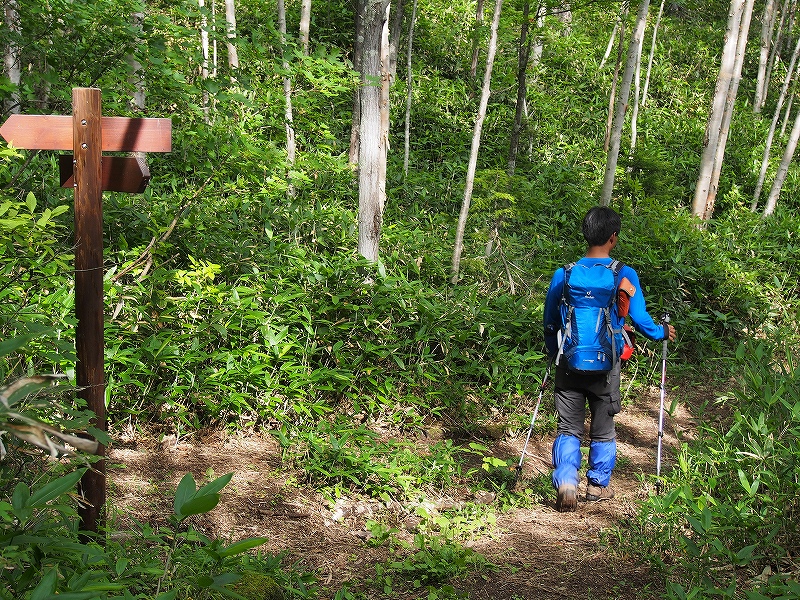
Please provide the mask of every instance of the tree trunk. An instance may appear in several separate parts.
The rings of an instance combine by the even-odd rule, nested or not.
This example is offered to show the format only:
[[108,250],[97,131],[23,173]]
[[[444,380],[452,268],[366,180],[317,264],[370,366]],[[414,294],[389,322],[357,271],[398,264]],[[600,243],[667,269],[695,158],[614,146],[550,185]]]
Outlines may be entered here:
[[704,150],[701,158],[700,169],[693,204],[693,214],[703,220],[709,219],[711,215],[708,204],[715,159],[719,142],[722,123],[731,82],[733,78],[739,31],[742,18],[745,0],[731,0],[730,10],[721,61],[721,65],[716,84],[712,107],[707,124],[704,141]]
[[417,0],[413,0],[411,21],[409,27],[407,46],[407,86],[404,140],[405,140],[404,151],[404,176],[408,176],[410,151],[410,128],[413,91],[412,51],[417,9]]
[[[362,64],[362,50],[364,42],[364,14],[367,6],[368,0],[355,0],[355,34],[353,54],[353,67],[356,72],[362,73],[361,78],[363,82]],[[354,167],[358,165],[360,140],[361,100],[361,84],[355,88],[354,95],[349,153],[349,164]]]
[[396,5],[392,7],[393,15],[388,37],[389,43],[389,67],[388,71],[392,82],[396,79],[397,65],[397,60],[401,35],[402,22],[404,14],[404,0],[394,0]]
[[229,67],[234,70],[239,68],[239,61],[236,40],[237,35],[236,30],[235,0],[225,0],[226,14],[226,28],[228,63]]
[[781,92],[778,98],[770,128],[765,142],[765,146],[758,180],[754,192],[751,207],[751,211],[756,211],[765,179],[769,164],[771,149],[775,132],[777,128],[777,124],[780,119],[782,107],[785,100],[795,72],[797,60],[800,55],[800,38],[791,57],[786,76]]
[[510,145],[507,172],[509,176],[513,176],[515,171],[524,111],[527,99],[527,81],[526,76],[531,50],[531,42],[528,35],[530,21],[529,17],[530,7],[530,0],[524,0],[522,22],[518,50],[517,91],[515,114],[510,139]]
[[649,7],[649,0],[642,0],[637,16],[636,25],[628,49],[625,70],[621,84],[620,95],[616,104],[613,128],[610,140],[603,186],[600,201],[602,205],[606,206],[610,205],[621,142],[621,137],[634,73],[640,57],[640,51],[645,29]]
[[[205,82],[209,77],[209,39],[205,0],[198,0],[198,5],[200,10],[201,20],[200,32],[202,60],[201,67],[201,77]],[[206,122],[209,122],[210,118],[209,113],[210,109],[209,104],[209,95],[207,90],[203,89],[202,96],[202,109],[205,115]]]
[[[144,71],[142,66],[136,58],[134,53],[130,52],[126,57],[126,61],[130,69],[130,74],[128,79],[134,90],[131,102],[132,107],[142,112],[145,107]],[[142,32],[144,19],[144,13],[138,12],[132,15],[131,24],[134,30],[140,33]],[[137,35],[137,43],[142,41]]]
[[774,213],[781,190],[800,137],[800,111],[798,111],[790,137],[782,159],[776,174],[764,211],[763,216],[768,217]]
[[654,26],[651,44],[650,54],[646,74],[644,87],[642,91],[641,103],[641,107],[644,108],[646,104],[653,62],[656,49],[656,40],[662,17],[665,4],[665,0],[662,0],[659,9],[655,25]]
[[476,23],[473,44],[470,72],[470,78],[476,78],[477,67],[480,49],[480,31],[483,21],[484,0],[477,0],[476,9]]
[[766,97],[766,89],[765,84],[766,78],[767,64],[769,56],[769,50],[773,40],[775,21],[775,0],[766,0],[766,4],[763,13],[762,20],[761,41],[757,79],[754,97],[753,108],[754,113],[759,113],[763,107]]
[[19,90],[21,79],[21,71],[19,37],[21,36],[21,29],[18,0],[7,0],[5,8],[5,22],[10,34],[9,38],[9,42],[4,55],[5,72],[14,88],[11,94],[11,98],[6,101],[5,112],[13,114],[20,114],[21,106],[21,96]]
[[491,76],[496,52],[499,23],[503,0],[496,0],[495,5],[489,45],[486,62],[486,70],[484,74],[481,99],[474,129],[467,175],[465,185],[465,191],[458,222],[455,239],[454,251],[452,261],[451,282],[454,284],[458,282],[461,255],[463,250],[463,240],[471,199],[477,165],[477,159],[483,123],[486,114],[491,87]]
[[358,227],[359,232],[358,249],[360,255],[372,262],[378,262],[383,210],[385,205],[385,183],[387,141],[384,129],[384,82],[388,74],[388,65],[384,57],[389,0],[367,0],[363,16],[363,43],[361,49],[361,69],[360,116],[358,165],[359,171],[359,204]]
[[310,45],[310,27],[311,5],[311,0],[302,0],[301,8],[300,27],[300,39],[303,55],[309,55]]
[[716,197],[719,186],[719,181],[728,137],[741,77],[753,8],[754,0],[746,0],[739,31],[733,77],[728,91],[724,114],[720,129],[720,133],[715,156],[707,203],[707,218],[711,218]]
[[781,48],[785,35],[785,27],[786,23],[790,18],[789,0],[785,0],[781,10],[779,22],[777,28],[777,32],[767,64],[767,68],[764,79],[763,86],[763,101],[765,102],[768,95],[769,86],[772,72],[776,63],[779,59],[781,52]]
[[604,151],[608,153],[613,122],[614,108],[616,100],[616,93],[619,80],[619,74],[621,67],[624,48],[625,26],[625,19],[627,15],[628,6],[627,3],[623,3],[620,16],[619,25],[619,40],[618,44],[616,65],[612,80],[607,117],[606,129],[604,141]]
[[[291,79],[289,73],[289,63],[286,57],[286,41],[287,31],[285,5],[284,0],[277,0],[278,20],[281,47],[282,63],[282,67],[284,72],[283,81],[283,87],[285,99],[285,125],[287,141],[286,147],[287,155],[287,165],[290,172],[294,166],[296,155],[296,140],[293,125],[292,88]],[[290,176],[287,175],[288,184],[287,187],[287,195],[292,199],[295,195],[295,189]]]
[[788,100],[783,119],[782,118],[782,123],[780,135],[781,137],[785,136],[790,116],[795,93],[796,83],[797,82],[793,82],[794,84],[792,92],[788,96]]
[[645,23],[642,32],[642,43],[639,44],[638,50],[638,54],[635,61],[634,76],[633,84],[634,88],[631,116],[631,134],[630,155],[632,158],[636,146],[638,134],[638,120],[641,78],[641,61],[643,53],[643,41],[646,28],[646,23],[647,15],[645,15]]
[[602,70],[611,54],[617,34],[620,28],[621,22],[621,17],[619,17],[613,28],[606,50],[599,66],[599,69]]

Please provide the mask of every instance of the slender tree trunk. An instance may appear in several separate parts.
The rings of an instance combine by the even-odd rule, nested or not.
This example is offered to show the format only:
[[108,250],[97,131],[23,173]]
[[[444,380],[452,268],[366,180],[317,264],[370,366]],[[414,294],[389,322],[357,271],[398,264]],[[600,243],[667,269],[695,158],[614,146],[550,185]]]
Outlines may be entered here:
[[503,0],[496,0],[495,5],[489,45],[486,62],[486,69],[484,74],[481,99],[474,129],[467,175],[465,185],[465,191],[457,226],[452,264],[451,281],[454,284],[458,282],[461,256],[463,249],[463,240],[471,199],[477,165],[477,160],[483,123],[487,110],[491,87],[491,76],[496,52],[499,23]]
[[714,163],[720,138],[720,132],[731,82],[733,78],[740,26],[744,9],[745,0],[731,0],[729,15],[719,74],[717,80],[712,107],[706,129],[703,154],[701,158],[700,169],[693,204],[693,214],[703,220],[710,219],[712,206],[708,205],[711,189],[711,182],[714,169]]
[[216,0],[211,0],[212,9],[211,30],[212,34],[211,38],[212,58],[212,78],[216,79],[218,72],[218,47],[216,31],[217,18],[216,7]]
[[477,73],[477,67],[480,49],[480,31],[483,21],[484,0],[477,0],[476,9],[476,26],[473,40],[472,57],[470,71],[470,78],[475,78]]
[[741,77],[753,8],[754,0],[746,0],[744,11],[742,17],[736,52],[736,57],[733,76],[728,93],[717,147],[707,203],[708,218],[711,218],[719,185],[719,181],[732,118],[735,108],[735,102]]
[[628,6],[627,2],[624,2],[621,9],[618,47],[617,50],[617,58],[610,93],[605,136],[604,141],[604,152],[608,152],[609,148],[616,98],[617,86],[619,82],[619,75],[621,68],[624,52],[625,24],[625,19],[627,15]]
[[796,148],[800,139],[800,111],[798,111],[784,154],[778,169],[762,216],[767,217],[774,213],[780,193]]
[[236,28],[235,0],[225,0],[226,14],[226,25],[227,29],[226,33],[227,41],[228,64],[230,68],[235,70],[239,68],[239,61],[236,40],[237,33]]
[[653,31],[650,52],[646,74],[644,87],[642,91],[641,103],[641,107],[644,108],[646,104],[651,76],[652,67],[656,50],[656,45],[657,35],[661,21],[665,4],[665,0],[662,0],[659,9]]
[[762,19],[761,42],[759,60],[759,65],[753,105],[754,113],[759,113],[763,107],[766,97],[766,91],[765,84],[767,67],[767,63],[769,56],[769,50],[773,40],[775,21],[775,0],[766,0],[766,3],[763,14]]
[[[353,64],[354,70],[362,74],[361,80],[364,81],[362,63],[362,50],[364,42],[364,15],[369,0],[355,0],[355,34],[353,56]],[[354,92],[354,96],[349,153],[349,164],[354,167],[358,165],[360,140],[361,100],[361,92],[362,86],[358,85]]]
[[[128,79],[134,90],[131,102],[132,107],[142,112],[145,106],[144,70],[142,66],[136,58],[134,53],[132,52],[126,56],[126,61],[130,69],[130,74]],[[132,27],[138,32],[142,32],[144,17],[144,13],[139,12],[133,14],[131,20]],[[141,39],[137,37],[137,42],[141,42]]]
[[21,36],[21,26],[19,14],[19,7],[18,0],[7,0],[5,7],[5,22],[10,34],[9,42],[4,55],[5,72],[14,88],[11,94],[11,98],[6,102],[5,110],[7,113],[16,114],[20,113],[21,107],[21,96],[19,91],[19,87],[21,82],[21,71],[19,37]]
[[785,136],[790,116],[794,98],[796,83],[793,87],[793,91],[788,96],[788,100],[787,104],[782,121],[781,129],[780,134],[781,137]]
[[309,55],[310,45],[310,27],[311,5],[311,0],[302,0],[301,6],[300,29],[300,40],[302,51],[305,56]]
[[793,52],[781,92],[778,98],[770,128],[765,142],[765,146],[758,180],[754,191],[751,209],[754,213],[756,211],[768,168],[772,144],[778,121],[779,121],[783,104],[787,96],[787,93],[793,79],[800,50],[800,38]]
[[510,177],[514,175],[523,121],[523,115],[527,100],[527,71],[531,50],[531,42],[528,34],[530,21],[529,17],[530,9],[530,0],[524,0],[523,7],[523,15],[518,50],[517,95],[514,121],[512,127],[507,172]]
[[[634,90],[631,115],[631,133],[630,158],[634,154],[637,142],[638,132],[638,124],[639,102],[641,90],[641,62],[643,54],[643,41],[639,44],[634,73],[634,81],[633,79]],[[642,40],[643,40],[646,28],[646,24],[647,14],[645,17],[645,29],[642,30]]]
[[389,43],[389,73],[392,82],[396,79],[397,67],[397,60],[398,56],[404,10],[405,0],[394,0],[394,6],[392,7],[393,15],[389,29],[389,33],[388,37]]
[[625,70],[621,84],[620,95],[615,108],[614,121],[607,158],[603,187],[600,201],[602,205],[606,206],[610,204],[613,189],[621,142],[621,137],[634,73],[639,60],[641,47],[649,9],[649,0],[642,0],[637,16],[635,28],[628,49]]
[[[201,67],[201,77],[205,82],[209,77],[209,61],[210,57],[209,50],[209,41],[208,24],[205,0],[198,0],[198,5],[200,10],[201,18],[200,32],[202,60]],[[205,115],[206,122],[209,122],[210,118],[209,95],[207,90],[203,88],[202,97],[202,109]]]
[[[278,16],[282,61],[282,67],[284,71],[283,82],[283,87],[285,99],[285,125],[287,141],[286,149],[287,153],[287,165],[290,172],[295,164],[296,154],[296,141],[293,123],[292,90],[292,85],[289,70],[290,66],[286,55],[287,33],[285,5],[284,0],[277,0]],[[295,196],[296,191],[290,177],[288,177],[287,194],[291,199]]]
[[409,27],[407,46],[407,87],[404,137],[405,141],[404,152],[404,176],[408,176],[410,151],[410,133],[411,113],[413,94],[412,50],[417,10],[417,0],[413,0],[411,20]]
[[385,206],[386,133],[384,129],[384,81],[388,76],[388,65],[384,53],[389,4],[389,0],[367,0],[363,16],[363,41],[361,52],[362,85],[360,95],[360,121],[358,165],[359,169],[359,204],[358,227],[359,233],[358,250],[360,255],[372,262],[378,262],[383,210]]
[[767,64],[767,68],[763,84],[762,103],[765,102],[768,95],[769,85],[774,67],[779,59],[781,53],[781,49],[785,35],[786,23],[790,18],[790,13],[789,0],[785,0],[782,8],[775,38]]
[[601,71],[604,67],[609,57],[614,46],[614,43],[621,24],[621,17],[619,17],[613,28],[606,50],[599,66],[599,68]]

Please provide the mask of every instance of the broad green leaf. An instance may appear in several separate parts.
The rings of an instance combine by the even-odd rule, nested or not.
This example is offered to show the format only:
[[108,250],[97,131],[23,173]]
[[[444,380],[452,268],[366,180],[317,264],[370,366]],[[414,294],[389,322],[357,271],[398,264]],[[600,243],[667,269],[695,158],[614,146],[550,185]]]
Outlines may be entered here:
[[216,479],[201,487],[197,492],[197,497],[204,495],[217,493],[229,483],[233,476],[233,473],[228,473]]
[[224,558],[238,554],[262,545],[269,540],[263,536],[258,538],[251,538],[239,541],[219,551],[219,555]]
[[174,510],[177,515],[182,515],[182,508],[184,504],[194,496],[197,490],[194,478],[191,472],[184,475],[177,487],[174,500]]
[[81,469],[50,482],[46,485],[33,493],[28,503],[29,507],[42,507],[50,501],[75,488],[78,482],[86,471],[86,469]]
[[219,494],[208,494],[193,498],[187,501],[180,507],[180,511],[177,513],[182,519],[193,515],[205,513],[216,507],[220,500]]
[[46,573],[31,594],[30,600],[49,600],[53,597],[56,587],[57,571],[54,567]]

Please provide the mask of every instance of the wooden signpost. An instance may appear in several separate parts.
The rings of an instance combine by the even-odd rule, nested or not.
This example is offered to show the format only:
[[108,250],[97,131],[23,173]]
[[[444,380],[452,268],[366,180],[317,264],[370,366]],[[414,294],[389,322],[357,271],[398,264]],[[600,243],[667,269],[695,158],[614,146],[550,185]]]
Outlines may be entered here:
[[[103,151],[137,152],[171,152],[171,119],[102,117],[101,91],[94,88],[74,88],[72,94],[73,116],[35,115],[12,115],[0,128],[0,135],[15,148],[45,150],[72,150],[73,155],[60,158],[61,184],[74,188],[75,254],[75,308],[77,320],[76,339],[76,378],[80,395],[95,414],[94,426],[103,431],[107,430],[105,403],[103,319],[103,265],[102,194],[104,190],[142,193],[149,180],[149,171],[141,158],[103,157]],[[82,477],[80,489],[88,505],[79,510],[84,531],[96,531],[103,520],[106,490],[105,447],[100,445],[98,453],[102,458]]]

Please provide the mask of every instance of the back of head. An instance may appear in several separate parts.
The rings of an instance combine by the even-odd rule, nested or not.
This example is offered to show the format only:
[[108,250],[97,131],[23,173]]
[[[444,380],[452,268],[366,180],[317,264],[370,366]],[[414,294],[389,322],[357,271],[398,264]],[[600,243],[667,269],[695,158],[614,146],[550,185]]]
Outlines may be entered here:
[[583,235],[587,243],[590,247],[604,245],[611,237],[615,233],[619,234],[621,226],[621,218],[619,214],[611,208],[603,206],[598,206],[590,209],[585,215],[582,226]]

